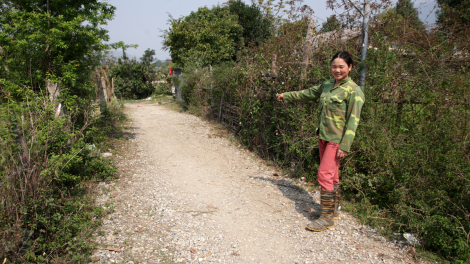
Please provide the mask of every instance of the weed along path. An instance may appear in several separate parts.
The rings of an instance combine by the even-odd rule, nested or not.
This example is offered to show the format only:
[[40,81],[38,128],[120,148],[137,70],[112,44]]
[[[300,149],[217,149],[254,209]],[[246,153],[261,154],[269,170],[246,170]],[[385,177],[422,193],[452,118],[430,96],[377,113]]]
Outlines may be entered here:
[[129,138],[127,146],[114,156],[118,163],[120,176],[117,181],[100,185],[98,202],[112,211],[106,217],[101,230],[94,235],[100,246],[92,257],[91,261],[103,263],[189,263],[196,262],[219,263],[415,263],[409,247],[383,238],[374,230],[360,224],[347,214],[341,212],[341,220],[335,221],[335,229],[317,233],[306,231],[305,226],[310,219],[305,209],[318,206],[319,196],[307,192],[293,184],[288,178],[272,176],[276,171],[254,155],[240,148],[212,125],[198,117],[170,110],[167,106],[149,103],[126,104],[127,112],[132,120],[126,133]]

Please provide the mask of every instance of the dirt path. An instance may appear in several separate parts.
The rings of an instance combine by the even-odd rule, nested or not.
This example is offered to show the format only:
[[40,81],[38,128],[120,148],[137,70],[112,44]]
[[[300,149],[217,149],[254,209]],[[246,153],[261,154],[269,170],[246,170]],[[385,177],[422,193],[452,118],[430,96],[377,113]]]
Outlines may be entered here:
[[[312,207],[319,197],[304,191],[281,177],[272,176],[275,171],[253,155],[238,148],[225,137],[218,137],[211,125],[197,117],[169,110],[160,104],[126,104],[127,111],[133,121],[129,136],[132,147],[125,151],[125,155],[117,157],[121,175],[118,181],[105,185],[98,201],[105,206],[115,206],[114,211],[106,219],[101,232],[95,234],[103,249],[96,252],[92,260],[104,263],[116,262],[121,263],[195,262],[238,263],[415,263],[405,247],[392,241],[388,241],[369,228],[361,225],[348,215],[341,213],[341,220],[335,221],[335,229],[318,233],[306,231],[305,226],[310,219],[304,209]],[[104,250],[108,245],[121,251]]]

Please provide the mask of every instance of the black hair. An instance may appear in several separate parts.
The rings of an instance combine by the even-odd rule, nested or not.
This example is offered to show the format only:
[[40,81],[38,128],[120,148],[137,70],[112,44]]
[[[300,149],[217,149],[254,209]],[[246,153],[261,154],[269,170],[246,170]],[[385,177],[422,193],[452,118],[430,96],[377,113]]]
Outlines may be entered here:
[[334,59],[339,58],[343,59],[346,63],[347,63],[348,67],[354,66],[354,60],[351,53],[348,51],[341,51],[337,53],[332,57],[331,63]]

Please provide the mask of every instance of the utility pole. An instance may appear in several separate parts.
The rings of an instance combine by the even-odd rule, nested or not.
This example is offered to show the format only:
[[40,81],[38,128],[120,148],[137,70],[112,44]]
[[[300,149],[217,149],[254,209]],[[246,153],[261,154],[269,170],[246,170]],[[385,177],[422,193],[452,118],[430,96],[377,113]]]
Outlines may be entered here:
[[[364,91],[366,74],[367,67],[366,63],[366,59],[368,47],[369,46],[368,41],[368,33],[370,13],[370,0],[366,0],[362,3],[355,3],[350,0],[349,1],[363,17],[362,34],[363,39],[362,43],[361,52],[361,62],[363,67],[360,74],[360,78],[359,80],[361,89]],[[363,11],[356,6],[356,4],[363,4]]]

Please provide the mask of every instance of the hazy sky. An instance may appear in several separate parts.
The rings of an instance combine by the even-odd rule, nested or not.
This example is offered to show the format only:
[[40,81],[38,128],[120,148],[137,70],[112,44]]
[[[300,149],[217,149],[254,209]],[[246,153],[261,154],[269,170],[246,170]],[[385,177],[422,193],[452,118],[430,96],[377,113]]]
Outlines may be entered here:
[[[168,29],[169,25],[167,23],[169,13],[175,18],[189,15],[191,11],[196,11],[198,7],[205,6],[210,7],[226,1],[208,0],[203,1],[193,0],[176,0],[162,1],[136,0],[132,1],[126,0],[107,0],[110,4],[116,7],[115,18],[105,27],[109,30],[110,42],[114,42],[123,41],[127,44],[139,44],[138,49],[128,49],[128,55],[140,58],[146,49],[150,48],[155,50],[157,58],[163,60],[170,57],[168,52],[162,50],[162,41],[160,29]],[[315,12],[316,25],[320,25],[329,16],[334,13],[326,7],[326,0],[305,0],[304,3],[310,6]],[[414,5],[421,11],[420,19],[431,24],[435,21],[435,15],[431,15],[427,17],[435,5],[435,0],[416,0]],[[245,4],[251,1],[244,0]]]

